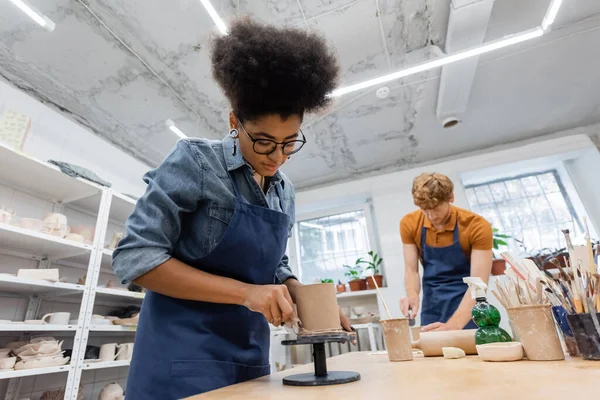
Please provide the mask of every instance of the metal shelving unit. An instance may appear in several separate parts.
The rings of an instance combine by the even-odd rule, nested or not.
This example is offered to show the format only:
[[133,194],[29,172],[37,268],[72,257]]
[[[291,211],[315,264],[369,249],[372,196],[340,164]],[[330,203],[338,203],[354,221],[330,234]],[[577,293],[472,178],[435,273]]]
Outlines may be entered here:
[[79,315],[72,318],[78,321],[78,325],[33,325],[21,323],[0,323],[0,332],[22,337],[28,334],[42,332],[74,336],[70,364],[64,366],[0,372],[0,379],[8,379],[8,387],[4,400],[18,400],[21,378],[25,377],[67,372],[67,378],[65,400],[76,400],[82,371],[86,370],[129,366],[129,361],[118,361],[107,363],[86,363],[83,358],[90,335],[112,335],[135,334],[136,326],[91,325],[94,306],[106,301],[118,304],[141,304],[143,294],[98,287],[99,273],[110,271],[112,251],[104,248],[109,220],[123,224],[136,205],[134,199],[85,180],[71,177],[63,173],[56,167],[0,145],[0,184],[54,204],[54,212],[61,212],[65,206],[82,212],[96,219],[94,240],[91,245],[70,241],[6,224],[0,224],[0,253],[38,261],[38,268],[51,268],[53,264],[86,269],[86,285],[18,278],[9,274],[0,274],[0,293],[29,298],[25,319],[34,319],[41,301],[51,298],[60,297],[64,300],[80,302]]

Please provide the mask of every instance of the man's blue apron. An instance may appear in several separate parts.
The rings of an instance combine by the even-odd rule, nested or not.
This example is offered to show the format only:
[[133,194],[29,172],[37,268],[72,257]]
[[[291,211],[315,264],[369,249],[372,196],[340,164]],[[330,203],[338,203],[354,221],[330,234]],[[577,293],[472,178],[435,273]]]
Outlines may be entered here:
[[[445,247],[431,247],[426,244],[426,229],[423,225],[421,236],[421,246],[423,269],[423,296],[421,316],[421,325],[425,326],[431,323],[438,322],[446,323],[458,308],[468,287],[463,281],[463,277],[470,276],[470,263],[459,242],[458,235],[458,220],[454,229],[453,245]],[[473,329],[478,328],[471,319],[464,329]]]
[[[262,314],[253,312],[243,306],[202,302],[177,299],[148,291],[143,303],[136,335],[126,392],[127,400],[162,400],[179,399],[270,374],[269,357],[270,333],[268,323]],[[212,252],[191,264],[202,271],[252,284],[263,285],[274,283],[276,271],[286,250],[290,221],[287,214],[247,203],[240,194],[234,178],[232,177],[236,198],[234,212],[225,234]],[[277,184],[277,193],[281,200],[281,193]]]

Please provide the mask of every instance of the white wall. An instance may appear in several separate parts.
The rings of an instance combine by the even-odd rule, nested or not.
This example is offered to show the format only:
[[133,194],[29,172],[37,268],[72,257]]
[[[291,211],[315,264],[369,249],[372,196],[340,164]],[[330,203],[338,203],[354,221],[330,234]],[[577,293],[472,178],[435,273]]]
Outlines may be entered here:
[[[399,234],[399,222],[403,215],[415,209],[411,193],[412,179],[420,173],[435,171],[448,175],[455,184],[455,204],[460,207],[469,208],[461,180],[462,175],[468,172],[540,157],[547,157],[561,153],[584,152],[589,155],[578,161],[569,173],[573,176],[582,197],[585,208],[594,211],[600,203],[600,189],[590,183],[591,176],[590,171],[597,171],[600,167],[600,155],[587,134],[594,134],[597,127],[592,127],[589,132],[579,129],[575,131],[576,135],[556,138],[543,141],[528,141],[474,155],[408,170],[296,193],[297,215],[299,219],[305,214],[329,208],[334,204],[354,202],[358,204],[368,198],[372,199],[381,255],[384,259],[387,287],[383,291],[383,296],[394,317],[400,316],[399,299],[405,295],[404,284],[404,266],[401,241]],[[583,190],[587,186],[593,186],[593,190]],[[384,316],[382,306],[379,314]],[[598,218],[592,221],[597,225]],[[504,316],[504,327],[507,320]],[[490,302],[496,302],[491,297]]]
[[142,175],[149,169],[147,165],[137,160],[85,129],[80,125],[70,120],[26,94],[0,81],[0,115],[6,110],[16,111],[31,117],[31,128],[22,151],[44,161],[52,159],[73,163],[91,170],[103,179],[111,182],[116,190],[128,194],[139,196],[144,192],[145,185],[141,179]]

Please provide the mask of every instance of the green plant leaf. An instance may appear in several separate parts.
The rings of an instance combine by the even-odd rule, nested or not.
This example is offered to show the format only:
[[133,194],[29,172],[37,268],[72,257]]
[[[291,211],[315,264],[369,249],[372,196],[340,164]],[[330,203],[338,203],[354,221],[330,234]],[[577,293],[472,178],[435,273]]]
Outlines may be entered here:
[[497,239],[493,241],[499,245],[507,246],[508,245],[507,242],[506,242],[502,240]]

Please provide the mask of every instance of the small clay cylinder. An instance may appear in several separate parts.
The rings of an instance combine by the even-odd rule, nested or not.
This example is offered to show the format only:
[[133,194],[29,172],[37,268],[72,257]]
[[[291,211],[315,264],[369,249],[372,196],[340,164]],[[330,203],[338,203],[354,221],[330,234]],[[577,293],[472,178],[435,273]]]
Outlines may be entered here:
[[389,360],[393,362],[398,361],[408,361],[413,360],[410,329],[409,328],[409,322],[407,318],[381,320],[380,322],[382,326]]
[[298,316],[302,324],[303,329],[310,332],[341,330],[341,324],[338,304],[337,303],[336,292],[334,284],[328,283],[320,284],[303,285],[297,288],[295,293]]
[[507,312],[513,329],[522,344],[528,360],[539,361],[545,361],[564,360],[564,354],[562,348],[554,323],[551,307],[551,305],[527,305],[519,307],[507,308]]

